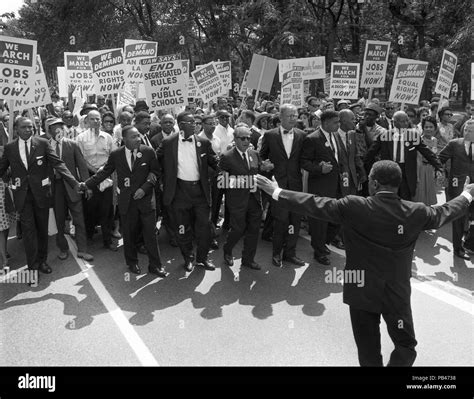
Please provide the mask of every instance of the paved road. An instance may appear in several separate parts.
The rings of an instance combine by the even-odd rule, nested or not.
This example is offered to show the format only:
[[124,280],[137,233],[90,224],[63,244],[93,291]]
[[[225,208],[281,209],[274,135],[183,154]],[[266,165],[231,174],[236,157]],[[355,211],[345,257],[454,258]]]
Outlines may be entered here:
[[[154,278],[150,275],[130,276],[124,264],[122,251],[115,253],[103,251],[98,243],[90,249],[96,258],[90,266],[72,255],[64,262],[56,258],[57,250],[51,237],[49,262],[54,271],[52,275],[44,276],[38,287],[31,288],[23,284],[0,284],[0,366],[61,366],[158,365],[167,366],[190,365],[271,365],[358,366],[357,356],[349,319],[348,307],[342,303],[342,285],[337,282],[327,282],[327,271],[342,270],[344,263],[344,252],[332,247],[332,266],[324,267],[312,260],[312,251],[307,237],[303,233],[298,245],[298,255],[310,263],[302,267],[286,265],[281,270],[270,264],[271,243],[260,242],[256,261],[264,267],[262,271],[240,270],[240,257],[231,269],[222,262],[222,250],[213,251],[211,257],[219,268],[212,272],[196,268],[191,274],[184,271],[179,251],[165,244],[166,236],[159,236],[163,256],[171,273],[167,279]],[[451,227],[447,226],[433,234],[423,233],[419,240],[413,265],[412,300],[415,326],[418,342],[417,366],[465,366],[474,364],[474,267],[472,262],[453,259],[449,240]],[[11,270],[25,266],[23,243],[12,237],[9,241],[9,252],[16,255],[11,259]],[[392,345],[382,321],[383,359],[388,360]],[[143,269],[147,264],[145,256],[139,255]],[[240,246],[233,252],[237,257],[240,252]]]

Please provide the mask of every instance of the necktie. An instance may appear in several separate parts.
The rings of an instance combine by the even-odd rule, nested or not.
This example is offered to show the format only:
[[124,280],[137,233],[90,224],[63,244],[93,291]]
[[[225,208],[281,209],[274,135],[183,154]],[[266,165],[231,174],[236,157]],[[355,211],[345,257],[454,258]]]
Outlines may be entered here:
[[242,156],[244,162],[247,168],[249,169],[249,165],[247,160],[246,153],[243,153]]
[[58,142],[56,142],[56,155],[60,158],[61,158],[60,153],[60,143]]
[[133,172],[133,167],[135,162],[135,158],[134,151],[132,151],[131,154],[131,169]]
[[329,132],[329,144],[333,153],[335,154],[335,150],[333,144],[333,137],[331,132]]
[[25,151],[26,157],[27,167],[28,165],[29,155],[29,151],[27,141],[24,141],[25,147]]
[[142,136],[144,137],[144,145],[146,145],[151,147],[151,144],[147,136],[147,135]]
[[471,143],[469,147],[469,159],[472,161],[474,161],[474,157],[473,150],[474,143]]

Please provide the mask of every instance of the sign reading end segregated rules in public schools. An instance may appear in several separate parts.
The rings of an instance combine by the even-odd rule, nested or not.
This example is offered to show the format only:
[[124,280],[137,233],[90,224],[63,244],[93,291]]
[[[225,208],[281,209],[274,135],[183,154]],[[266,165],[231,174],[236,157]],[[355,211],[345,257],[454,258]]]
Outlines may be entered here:
[[36,75],[36,66],[37,42],[35,41],[4,36],[0,36],[0,98],[7,100],[13,100],[34,101],[34,90]]

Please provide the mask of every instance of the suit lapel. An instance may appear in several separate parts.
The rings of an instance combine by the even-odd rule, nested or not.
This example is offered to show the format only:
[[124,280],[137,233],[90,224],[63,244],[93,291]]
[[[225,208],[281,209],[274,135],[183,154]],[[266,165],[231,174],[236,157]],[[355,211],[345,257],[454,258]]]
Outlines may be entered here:
[[279,145],[283,154],[284,154],[285,158],[289,159],[285,149],[282,138],[282,134],[280,128],[277,128],[276,132],[277,136],[277,142]]
[[16,159],[19,159],[19,162],[26,172],[27,170],[27,169],[24,164],[21,158],[19,147],[20,143],[21,143],[19,139],[17,138],[14,143],[13,146],[13,148],[16,154],[15,154],[18,158]]
[[172,156],[172,170],[177,172],[178,170],[178,141],[180,137],[179,133],[172,137],[171,141],[172,151],[171,150]]
[[321,129],[320,131],[321,138],[322,140],[323,146],[327,148],[327,151],[333,159],[337,165],[338,162],[332,149],[331,148],[330,144],[326,138],[326,137],[323,131]]
[[202,165],[201,154],[201,150],[202,144],[200,140],[197,135],[194,135],[194,140],[196,152],[197,159],[199,171],[201,176]]
[[[348,158],[348,149],[346,146],[347,145],[348,145],[346,141],[346,145],[344,145],[344,143],[342,137],[341,137],[338,132],[335,136],[337,145],[339,147],[340,151],[344,153],[345,157]],[[346,139],[347,141],[348,134],[348,132],[346,132]]]
[[38,144],[33,136],[31,139],[31,143],[29,156],[28,161],[28,169],[32,165],[34,160],[36,149],[38,145]]
[[[245,163],[242,156],[240,154],[236,147],[234,147],[233,151],[236,162],[241,164],[245,169],[247,171],[249,170],[248,166]],[[247,160],[248,158],[248,151],[247,153]]]
[[[297,149],[298,144],[299,146],[299,141],[302,137],[301,135],[296,132],[294,128],[293,129],[293,141],[291,150],[290,154],[290,158],[294,155]],[[286,154],[286,151],[285,152]]]

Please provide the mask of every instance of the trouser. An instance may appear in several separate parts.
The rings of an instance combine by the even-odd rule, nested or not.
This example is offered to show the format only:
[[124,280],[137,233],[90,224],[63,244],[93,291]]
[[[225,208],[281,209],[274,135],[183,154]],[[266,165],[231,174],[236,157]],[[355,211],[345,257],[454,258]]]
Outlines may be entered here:
[[240,239],[241,237],[245,235],[242,255],[242,264],[248,264],[253,263],[257,247],[259,230],[262,212],[261,205],[252,193],[249,197],[248,203],[246,209],[240,210],[230,210],[230,228],[224,248],[223,246],[224,253],[231,254],[234,247]]
[[402,171],[402,179],[401,183],[399,187],[398,194],[400,198],[406,200],[411,201],[414,194],[415,193],[411,193],[407,179],[406,173],[405,170],[405,163],[397,164],[399,165]]
[[299,234],[301,219],[300,215],[283,209],[277,205],[274,200],[272,203],[272,213],[274,218],[273,229],[273,237],[272,241],[273,247],[273,256],[280,255],[283,249],[283,256],[291,257],[296,256],[296,247]]
[[39,207],[30,189],[28,189],[23,209],[20,212],[20,221],[23,237],[23,242],[25,250],[28,268],[31,269],[37,269],[41,263],[46,262],[48,251],[48,230],[49,208],[47,207],[43,208]]
[[176,234],[177,241],[183,256],[186,260],[193,259],[193,236],[195,237],[197,245],[196,258],[198,262],[206,260],[209,252],[211,242],[210,213],[210,208],[200,182],[185,182],[178,179],[174,199],[171,205]]
[[86,227],[86,233],[89,238],[93,236],[96,223],[99,222],[102,232],[104,245],[108,245],[112,242],[111,229],[110,227],[113,219],[113,188],[109,187],[102,192],[96,187],[92,188],[93,193],[92,198],[83,201],[84,209],[84,216]]
[[66,189],[65,184],[63,179],[56,179],[54,183],[54,209],[57,228],[58,232],[56,236],[56,243],[59,250],[65,252],[70,248],[64,234],[64,225],[69,211],[72,217],[73,223],[75,227],[75,234],[78,252],[87,252],[86,234],[84,216],[83,212],[82,201],[80,200],[74,202],[70,200],[69,196]]
[[381,314],[386,322],[389,335],[395,346],[390,356],[387,366],[412,366],[416,357],[416,352],[414,348],[417,344],[415,337],[411,309],[408,305],[403,311],[394,312],[384,311],[381,313],[374,313],[358,309],[350,306],[350,314],[353,332],[358,351],[359,362],[361,366],[374,366],[383,367],[383,361],[381,351],[380,318]]
[[142,230],[144,243],[149,261],[149,267],[161,267],[162,263],[155,230],[156,222],[155,210],[151,210],[143,211],[138,208],[137,201],[131,199],[127,213],[121,215],[121,219],[124,247],[124,254],[126,263],[129,267],[138,264],[138,259],[136,243],[136,238]]

